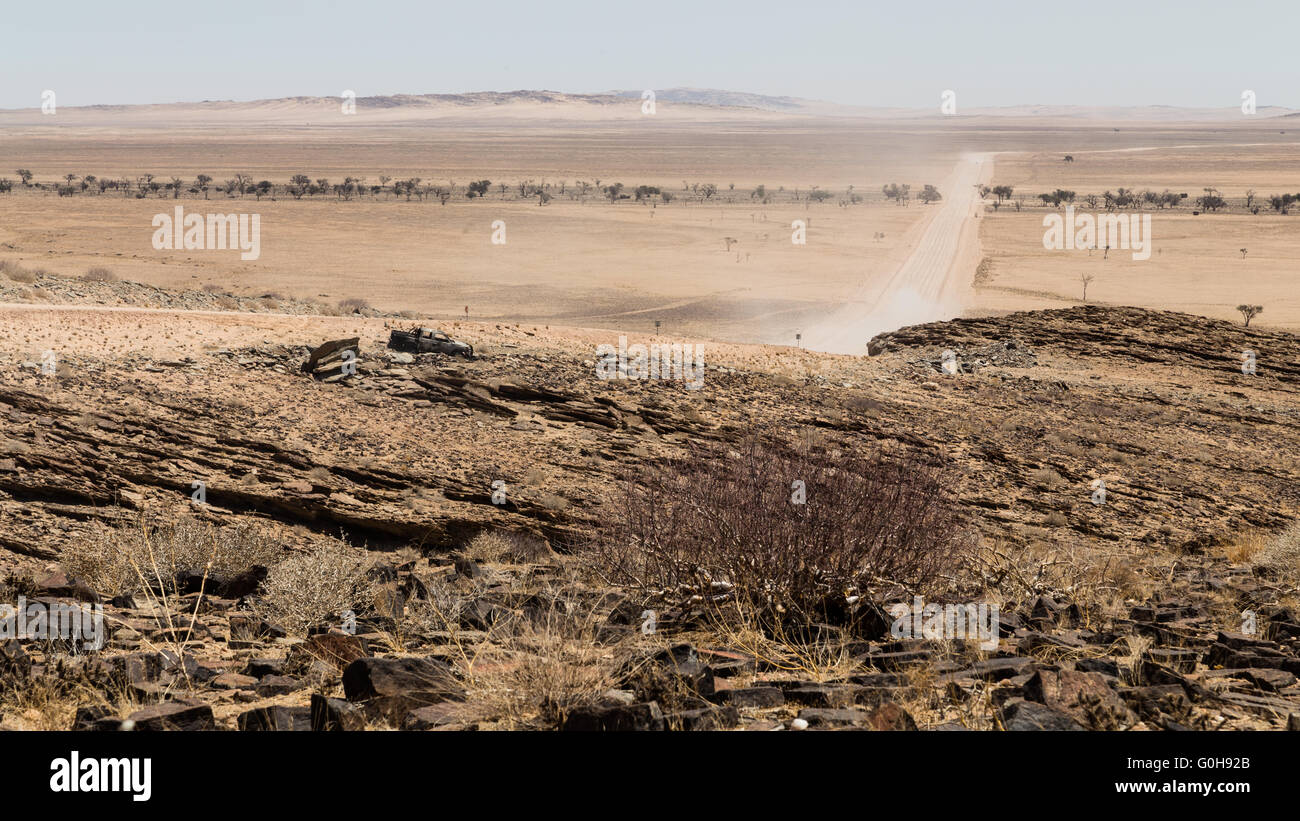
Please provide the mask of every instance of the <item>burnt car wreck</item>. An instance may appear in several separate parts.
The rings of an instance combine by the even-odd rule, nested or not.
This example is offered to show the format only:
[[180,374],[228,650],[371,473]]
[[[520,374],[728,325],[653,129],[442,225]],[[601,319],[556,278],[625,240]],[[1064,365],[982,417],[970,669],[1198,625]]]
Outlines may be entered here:
[[396,329],[391,331],[387,348],[394,350],[413,353],[438,353],[463,356],[468,359],[474,359],[474,350],[472,345],[452,339],[445,333],[436,329],[423,327],[406,330]]

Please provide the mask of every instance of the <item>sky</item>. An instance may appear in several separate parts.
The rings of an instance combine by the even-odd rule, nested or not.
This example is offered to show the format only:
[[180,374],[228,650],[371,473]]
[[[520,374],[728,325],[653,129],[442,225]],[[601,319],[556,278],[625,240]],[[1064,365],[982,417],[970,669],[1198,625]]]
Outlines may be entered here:
[[1255,90],[1258,104],[1300,108],[1300,62],[1293,58],[1300,6],[1295,0],[1077,2],[1002,0],[861,0],[788,2],[509,0],[209,0],[187,3],[180,0],[9,0],[0,23],[0,108],[39,107],[44,89],[56,91],[58,106],[336,96],[349,88],[359,95],[546,89],[579,93],[618,89],[715,88],[873,106],[933,108],[945,88],[954,90],[962,107],[1038,104],[1239,107],[1243,89]]

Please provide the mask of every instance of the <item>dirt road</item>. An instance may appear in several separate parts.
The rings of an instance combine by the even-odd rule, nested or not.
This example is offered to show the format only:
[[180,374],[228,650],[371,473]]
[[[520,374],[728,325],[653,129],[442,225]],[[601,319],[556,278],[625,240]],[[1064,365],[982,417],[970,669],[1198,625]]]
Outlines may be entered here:
[[806,336],[808,348],[830,352],[864,354],[869,339],[876,334],[908,325],[952,318],[959,313],[979,258],[978,217],[982,207],[977,187],[991,178],[993,165],[992,154],[967,154],[939,188],[944,198],[938,206],[911,206],[933,208],[937,211],[924,226],[912,252],[884,283],[863,283],[857,296],[846,303]]

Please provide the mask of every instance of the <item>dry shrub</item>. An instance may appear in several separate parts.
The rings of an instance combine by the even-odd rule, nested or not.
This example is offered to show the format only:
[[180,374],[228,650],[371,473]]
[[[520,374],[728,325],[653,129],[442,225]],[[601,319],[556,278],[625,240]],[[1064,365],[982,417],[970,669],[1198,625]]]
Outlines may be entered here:
[[498,530],[488,530],[478,534],[466,544],[462,551],[463,555],[477,562],[490,564],[497,563],[508,563],[521,564],[544,561],[554,555],[545,540],[531,534],[510,532]]
[[[940,467],[913,457],[893,459],[878,453],[868,457],[776,448],[751,439],[738,452],[697,454],[668,461],[629,478],[620,497],[610,504],[594,551],[613,581],[648,593],[717,604],[745,613],[768,631],[781,625],[850,622],[852,601],[900,585],[918,592],[929,589],[942,573],[958,568],[973,547],[972,531],[958,513]],[[802,500],[798,497],[794,482],[803,482]]]
[[1043,518],[1043,524],[1049,527],[1060,527],[1064,526],[1068,523],[1068,519],[1066,515],[1060,511],[1051,511]]
[[501,648],[490,656],[478,658],[464,670],[467,684],[484,719],[494,720],[501,729],[559,727],[574,709],[599,701],[603,693],[614,687],[617,679],[618,664],[611,650],[596,641],[596,624],[590,617],[572,616],[552,610],[540,618],[519,623],[516,630],[500,640]]
[[0,676],[0,722],[13,729],[35,731],[67,732],[72,726],[78,708],[84,706],[104,706],[119,712],[137,709],[129,693],[106,693],[101,683],[87,675],[84,666],[60,661],[51,665],[40,674],[21,676],[10,674]]
[[223,310],[232,311],[237,310],[241,307],[239,301],[232,297],[227,295],[218,295],[214,301],[217,306]]
[[1272,539],[1268,544],[1256,553],[1252,561],[1252,566],[1274,572],[1284,579],[1294,579],[1300,576],[1300,522],[1296,522]]
[[370,305],[367,300],[360,298],[347,298],[337,301],[338,308],[346,312],[356,312],[369,309]]
[[36,272],[29,269],[24,268],[20,265],[10,260],[0,260],[0,273],[4,274],[11,281],[30,284],[35,282],[37,278]]
[[1045,467],[1033,471],[1030,475],[1030,479],[1033,484],[1042,489],[1052,490],[1064,484],[1064,478],[1055,470],[1049,467]]
[[222,286],[216,283],[208,283],[202,286],[202,291],[209,293],[222,293],[224,290]]
[[176,577],[192,573],[239,573],[254,565],[270,566],[283,555],[283,547],[264,530],[244,523],[220,527],[186,514],[165,522],[145,515],[132,527],[119,529],[97,526],[81,539],[71,540],[60,555],[60,562],[67,573],[84,581],[100,594],[115,595],[136,592],[147,586],[169,595],[176,593]]
[[294,634],[303,635],[309,628],[331,619],[339,619],[345,610],[358,610],[371,598],[372,584],[365,576],[366,566],[365,552],[340,542],[327,542],[308,552],[295,555],[270,569],[254,608],[258,615]]
[[99,266],[89,268],[82,276],[81,279],[88,282],[112,282],[117,280],[116,274],[108,268]]
[[1023,544],[994,539],[981,546],[972,565],[974,592],[1001,601],[1002,605],[1014,607],[1039,595],[1062,597],[1079,605],[1085,627],[1127,613],[1129,602],[1146,600],[1166,586],[1171,568],[1177,567],[1177,558],[1163,552],[1153,554],[1139,547],[1129,549],[1105,548],[1057,539],[1046,538]]
[[1276,537],[1270,537],[1266,531],[1258,530],[1251,530],[1238,535],[1225,546],[1225,555],[1231,563],[1246,563],[1252,561],[1275,541]]

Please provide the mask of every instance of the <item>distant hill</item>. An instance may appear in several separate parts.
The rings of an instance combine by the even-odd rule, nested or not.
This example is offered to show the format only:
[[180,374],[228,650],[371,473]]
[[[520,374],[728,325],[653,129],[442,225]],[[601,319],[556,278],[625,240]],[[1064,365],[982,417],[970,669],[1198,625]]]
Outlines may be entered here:
[[[642,89],[626,89],[594,93],[571,93],[549,90],[484,91],[452,94],[403,94],[356,96],[355,115],[343,115],[343,96],[304,96],[244,101],[229,100],[138,105],[61,106],[53,118],[35,108],[0,110],[0,127],[45,125],[168,126],[241,123],[252,125],[356,125],[465,119],[619,120],[641,118]],[[658,117],[663,119],[700,120],[788,117],[848,117],[892,120],[967,121],[978,118],[1016,118],[1040,121],[1173,122],[1246,123],[1263,119],[1300,116],[1290,108],[1262,107],[1251,117],[1244,116],[1237,107],[1209,108],[1183,108],[1170,106],[1104,107],[1036,104],[1000,107],[964,108],[959,104],[956,116],[940,115],[938,94],[932,107],[899,108],[855,106],[802,98],[713,89],[682,87],[655,90]]]

